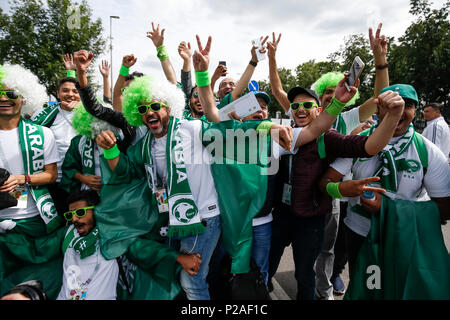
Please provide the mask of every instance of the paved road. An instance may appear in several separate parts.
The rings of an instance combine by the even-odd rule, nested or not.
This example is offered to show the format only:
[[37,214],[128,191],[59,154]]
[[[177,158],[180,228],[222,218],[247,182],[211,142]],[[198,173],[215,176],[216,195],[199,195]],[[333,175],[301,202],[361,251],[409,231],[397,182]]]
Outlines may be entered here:
[[[296,281],[294,275],[294,267],[292,253],[292,248],[288,247],[285,251],[281,261],[277,272],[275,276],[275,281],[273,281],[274,286],[274,290],[271,294],[272,300],[294,300],[296,296]],[[443,233],[445,243],[447,248],[450,254],[450,222],[441,228]],[[348,271],[348,264],[341,276],[345,284],[347,285],[349,280]],[[335,300],[342,300],[343,296],[334,295]]]

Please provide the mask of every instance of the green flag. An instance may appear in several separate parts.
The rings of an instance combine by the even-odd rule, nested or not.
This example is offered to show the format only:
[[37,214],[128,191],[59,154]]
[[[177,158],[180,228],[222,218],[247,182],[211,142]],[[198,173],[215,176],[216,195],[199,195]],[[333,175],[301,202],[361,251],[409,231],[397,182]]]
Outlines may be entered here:
[[444,242],[440,222],[439,211],[434,201],[418,202],[402,200],[391,200],[383,195],[380,216],[372,215],[370,232],[362,246],[354,266],[354,274],[351,279],[344,300],[430,300],[434,299],[445,300],[450,299],[450,257]]

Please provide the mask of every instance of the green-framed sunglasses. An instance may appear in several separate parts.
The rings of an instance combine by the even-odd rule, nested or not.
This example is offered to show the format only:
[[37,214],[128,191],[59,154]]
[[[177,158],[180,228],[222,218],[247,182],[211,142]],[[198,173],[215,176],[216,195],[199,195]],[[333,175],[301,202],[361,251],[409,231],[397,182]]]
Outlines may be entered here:
[[160,111],[162,106],[167,107],[167,105],[163,103],[159,102],[155,102],[157,103],[154,103],[146,105],[141,105],[138,107],[138,111],[141,115],[145,115],[148,111],[148,109],[149,109],[154,112],[158,112]]
[[87,211],[87,210],[92,209],[95,207],[93,206],[90,206],[86,207],[80,208],[70,211],[64,213],[64,218],[68,221],[72,221],[74,213],[78,218],[80,218],[86,215]]
[[0,90],[0,98],[3,94],[4,95],[8,98],[7,99],[14,101],[18,99],[21,96],[19,92],[14,90]]
[[309,101],[304,101],[306,102],[294,102],[290,104],[290,108],[294,111],[299,109],[302,105],[303,109],[308,110],[312,109],[314,107],[318,107],[317,103]]

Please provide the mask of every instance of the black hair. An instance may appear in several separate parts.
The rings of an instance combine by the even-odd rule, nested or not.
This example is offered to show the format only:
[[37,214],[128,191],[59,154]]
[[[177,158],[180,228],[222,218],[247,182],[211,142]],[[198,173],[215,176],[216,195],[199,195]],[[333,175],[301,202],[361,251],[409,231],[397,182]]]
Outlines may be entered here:
[[58,92],[60,88],[64,83],[69,82],[73,83],[76,86],[78,84],[78,80],[75,78],[69,77],[65,77],[67,78],[63,78],[59,80],[57,90]]
[[16,293],[22,294],[23,295],[31,300],[47,300],[47,297],[43,289],[43,286],[41,281],[37,280],[29,280],[31,281],[24,282],[19,284],[13,288],[6,292],[4,296]]
[[144,74],[140,72],[136,71],[132,72],[134,73],[129,74],[126,76],[125,77],[125,81],[128,81],[133,80],[137,77],[141,77],[145,75]]
[[86,201],[88,206],[96,206],[100,201],[100,197],[97,191],[93,190],[81,190],[83,191],[79,191],[72,193],[70,193],[67,199],[67,204],[69,205],[74,202],[81,201]]
[[435,110],[439,110],[441,113],[443,109],[443,105],[442,103],[438,103],[434,102],[432,103],[426,104],[424,108],[429,107],[433,108]]

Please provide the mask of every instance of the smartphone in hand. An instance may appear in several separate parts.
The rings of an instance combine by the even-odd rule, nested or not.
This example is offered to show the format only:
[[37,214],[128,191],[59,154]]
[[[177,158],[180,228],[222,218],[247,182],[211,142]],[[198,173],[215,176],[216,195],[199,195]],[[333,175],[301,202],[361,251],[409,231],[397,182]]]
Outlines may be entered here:
[[349,75],[346,80],[345,85],[348,91],[350,91],[350,86],[354,86],[357,80],[360,76],[365,65],[363,61],[357,56],[356,56],[349,72]]
[[256,52],[257,57],[258,61],[265,59],[265,54],[260,52],[259,50],[263,48],[262,47],[261,41],[259,38],[257,39],[252,40],[252,45],[257,47]]

